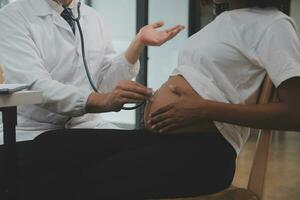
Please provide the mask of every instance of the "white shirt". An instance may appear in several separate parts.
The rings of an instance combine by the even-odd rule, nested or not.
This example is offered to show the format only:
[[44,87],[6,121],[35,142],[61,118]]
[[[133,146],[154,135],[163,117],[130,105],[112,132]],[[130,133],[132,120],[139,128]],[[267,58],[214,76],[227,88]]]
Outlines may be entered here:
[[[43,103],[39,105],[26,106],[18,108],[18,118],[17,137],[18,141],[32,139],[42,132],[49,130],[60,128],[118,128],[115,126],[106,122],[102,119],[100,114],[86,114],[85,108],[88,96],[91,94],[92,90],[87,78],[82,59],[80,39],[77,26],[75,36],[69,25],[60,15],[56,7],[50,7],[48,0],[18,0],[1,9],[0,14],[0,65],[3,67],[6,83],[23,83],[30,84],[36,82],[31,89],[43,91],[44,97]],[[93,80],[101,92],[111,92],[120,80],[131,80],[136,76],[139,70],[139,63],[132,65],[128,62],[123,53],[117,57],[111,43],[111,35],[102,18],[91,8],[83,4],[81,7],[81,24],[85,38],[87,59]],[[71,4],[75,16],[77,15],[76,10],[78,0]],[[0,136],[0,144],[2,141],[2,136]]]
[[[183,46],[179,54],[179,61],[178,66],[175,70],[173,75],[181,74],[203,98],[233,104],[255,104],[258,96],[259,89],[267,72],[277,88],[284,81],[290,78],[300,76],[300,43],[296,31],[296,26],[293,20],[276,9],[247,8],[224,12],[211,23],[190,38]],[[249,135],[249,129],[244,127],[219,122],[215,122],[216,126],[223,135],[235,149],[238,154],[245,143]]]

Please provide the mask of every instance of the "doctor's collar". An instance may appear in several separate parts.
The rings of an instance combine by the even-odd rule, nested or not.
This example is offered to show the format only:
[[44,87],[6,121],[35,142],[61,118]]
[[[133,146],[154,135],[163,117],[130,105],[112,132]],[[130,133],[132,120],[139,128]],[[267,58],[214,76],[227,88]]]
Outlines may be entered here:
[[[56,8],[53,7],[52,8],[52,3],[59,5],[60,4],[58,4],[52,0],[34,0],[28,0],[29,5],[30,4],[34,11],[36,16],[40,16],[41,17],[49,15],[52,15],[58,12],[59,10],[56,10]],[[69,6],[72,10],[76,10],[74,13],[75,15],[77,12],[77,11],[75,8],[79,0],[73,0],[73,1]],[[81,13],[83,15],[85,15],[84,9],[83,9]],[[74,9],[72,9],[72,5],[75,6]],[[51,5],[50,2],[50,1],[51,1]],[[81,7],[84,8],[83,6]],[[62,6],[61,8],[63,9]]]
[[[61,4],[53,0],[47,0],[48,3],[52,9],[56,11],[56,12],[60,14],[62,13],[64,9]],[[77,5],[79,1],[80,0],[73,0],[68,7],[69,8],[71,8],[73,13],[74,13],[75,17],[77,14]]]

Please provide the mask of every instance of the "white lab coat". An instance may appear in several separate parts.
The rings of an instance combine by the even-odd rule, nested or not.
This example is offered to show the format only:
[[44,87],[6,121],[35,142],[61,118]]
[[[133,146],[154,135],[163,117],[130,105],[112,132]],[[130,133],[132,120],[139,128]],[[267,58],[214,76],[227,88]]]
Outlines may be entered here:
[[[23,138],[18,137],[18,140],[26,139],[32,139],[42,132],[53,129],[62,128],[115,128],[117,127],[104,121],[98,113],[94,115],[85,113],[85,107],[88,96],[91,94],[92,90],[86,76],[82,60],[80,39],[77,27],[75,37],[68,23],[47,3],[47,0],[20,0],[10,4],[0,11],[0,64],[3,67],[6,83],[25,83],[30,84],[34,82],[32,89],[43,91],[44,100],[42,104],[38,105],[26,106],[18,108],[18,125],[17,130]],[[139,68],[139,63],[132,65],[128,62],[123,54],[116,56],[111,44],[111,36],[101,17],[91,8],[83,4],[81,7],[81,20],[80,20],[85,38],[86,55],[92,77],[101,92],[110,92],[120,80],[128,80],[132,79],[137,75]]]

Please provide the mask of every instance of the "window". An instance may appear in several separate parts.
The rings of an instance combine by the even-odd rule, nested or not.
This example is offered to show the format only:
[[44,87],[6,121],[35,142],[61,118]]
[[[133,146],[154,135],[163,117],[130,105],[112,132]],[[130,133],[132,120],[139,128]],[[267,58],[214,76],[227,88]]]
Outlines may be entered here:
[[[106,22],[111,30],[113,41],[113,45],[118,54],[124,52],[132,41],[136,34],[136,0],[96,0],[91,2],[93,7],[99,12]],[[135,111],[122,111],[118,113],[111,113],[103,114],[103,116],[107,121],[115,123],[120,126],[124,126],[126,128],[134,128],[135,124]]]
[[188,35],[188,25],[189,17],[188,13],[189,7],[189,2],[180,0],[149,0],[149,24],[161,20],[165,22],[165,27],[170,27],[179,24],[183,25],[187,28],[172,40],[160,47],[149,47],[148,73],[148,86],[154,89],[158,89],[167,79],[177,65],[178,50],[179,50],[181,44],[187,39]]

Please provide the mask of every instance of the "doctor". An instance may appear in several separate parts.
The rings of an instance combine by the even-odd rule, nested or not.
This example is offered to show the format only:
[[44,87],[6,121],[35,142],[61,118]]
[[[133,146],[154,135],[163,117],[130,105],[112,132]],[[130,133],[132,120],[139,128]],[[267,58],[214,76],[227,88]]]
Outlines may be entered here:
[[[115,111],[119,111],[124,104],[141,102],[150,97],[151,91],[139,83],[131,81],[138,74],[139,68],[138,57],[146,45],[159,46],[176,36],[184,27],[180,25],[164,31],[157,31],[156,29],[162,27],[164,23],[160,22],[143,27],[126,51],[117,56],[112,46],[111,36],[108,28],[102,18],[95,10],[83,4],[80,9],[81,13],[80,21],[85,39],[85,47],[87,60],[92,79],[100,93],[94,93],[87,78],[82,59],[80,34],[78,28],[66,13],[71,11],[75,17],[78,15],[77,10],[78,0],[20,0],[10,4],[0,11],[0,63],[3,67],[6,83],[20,83],[33,84],[31,89],[43,91],[44,99],[43,104],[23,107],[18,108],[18,115],[17,140],[30,140],[47,130],[66,128],[92,128],[105,129],[118,127],[104,121],[99,113]],[[62,4],[68,7],[64,9]]]

